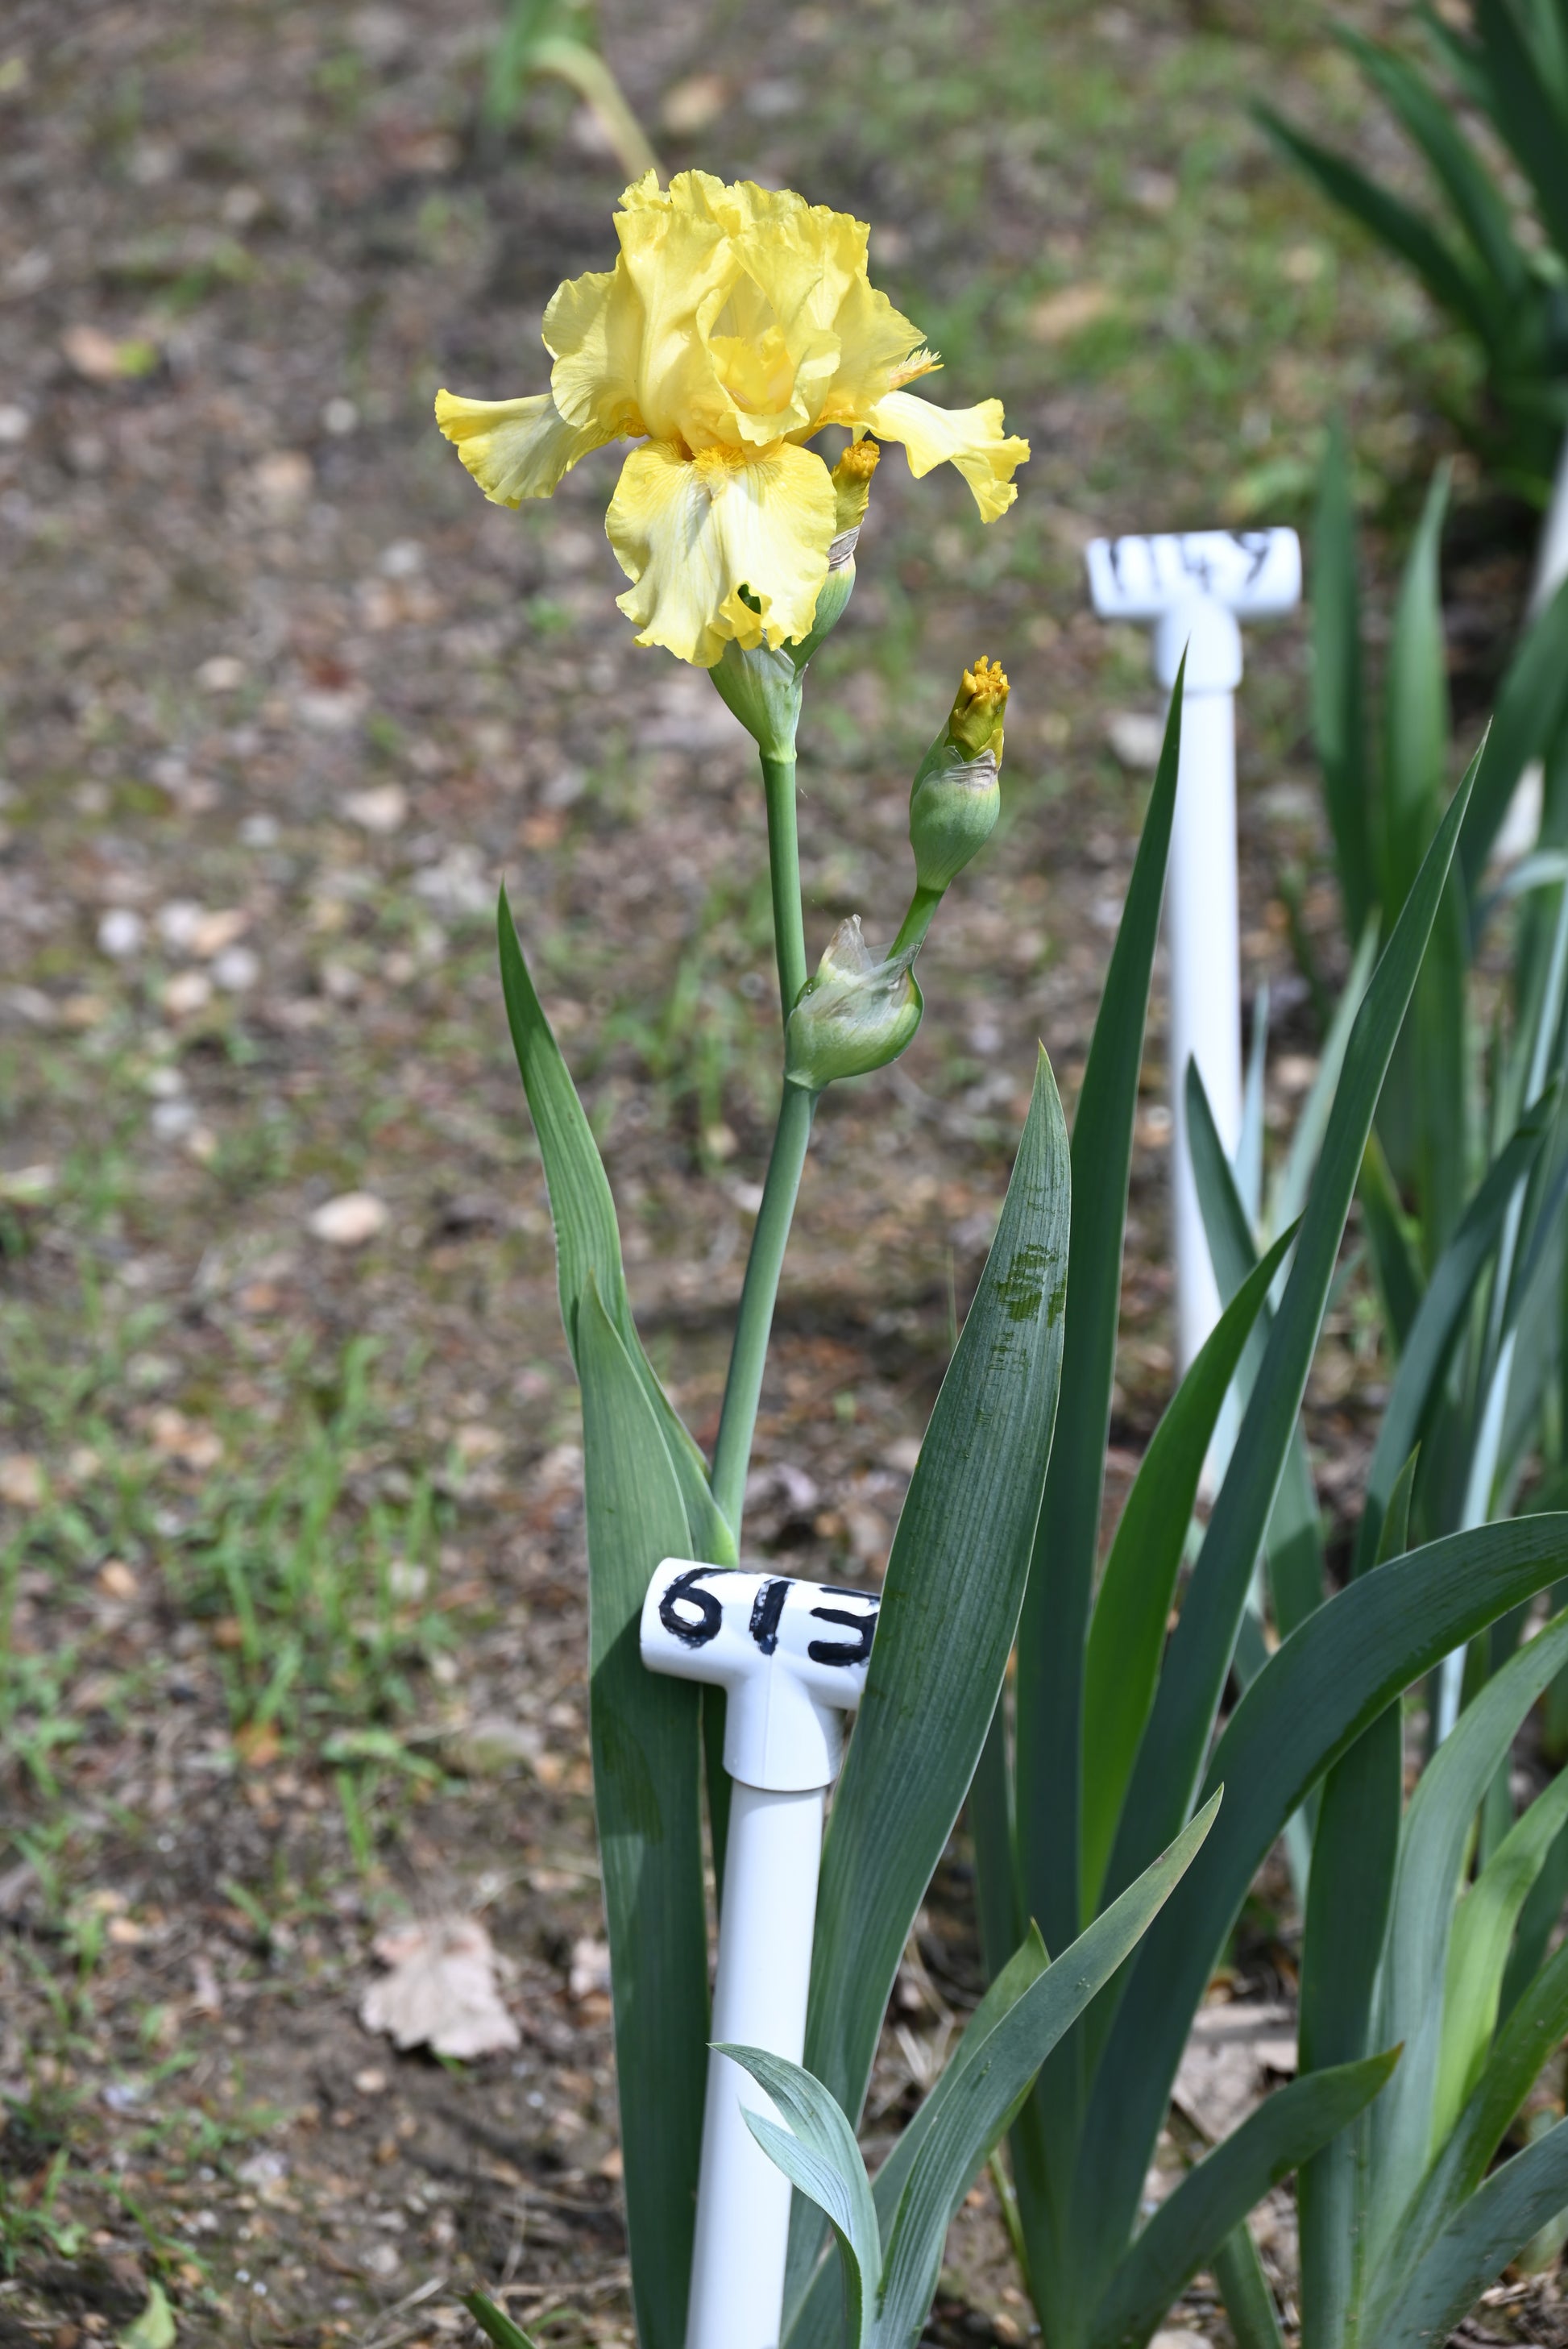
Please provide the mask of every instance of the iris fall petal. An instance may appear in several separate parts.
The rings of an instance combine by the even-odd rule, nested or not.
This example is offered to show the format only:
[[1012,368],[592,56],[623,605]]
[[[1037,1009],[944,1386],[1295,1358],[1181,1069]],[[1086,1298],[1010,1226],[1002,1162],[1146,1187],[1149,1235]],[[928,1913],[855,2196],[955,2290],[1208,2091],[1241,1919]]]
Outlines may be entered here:
[[614,436],[614,429],[572,424],[562,416],[549,393],[499,402],[464,398],[443,389],[436,398],[438,427],[457,448],[462,462],[491,502],[514,508],[525,498],[550,495],[572,466]]
[[[607,516],[607,531],[619,563],[634,584],[617,602],[638,628],[638,642],[661,645],[695,666],[712,667],[732,638],[745,648],[803,639],[810,630],[835,526],[836,499],[828,469],[815,454],[786,441],[768,454],[743,459],[715,450],[690,460],[671,444],[655,442],[629,454]],[[754,610],[739,591],[745,587],[760,608]]]
[[947,410],[908,392],[894,390],[866,409],[862,421],[877,438],[903,442],[911,472],[918,479],[943,461],[951,462],[968,482],[985,521],[996,520],[1016,499],[1013,472],[1030,454],[1028,441],[1004,434],[1002,402],[993,398],[963,410]]

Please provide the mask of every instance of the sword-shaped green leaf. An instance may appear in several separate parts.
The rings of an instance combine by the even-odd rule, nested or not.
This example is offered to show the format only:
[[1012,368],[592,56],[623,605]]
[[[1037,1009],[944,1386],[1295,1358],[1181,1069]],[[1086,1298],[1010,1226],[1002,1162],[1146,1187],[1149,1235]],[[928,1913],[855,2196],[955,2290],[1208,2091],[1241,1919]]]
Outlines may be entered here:
[[1171,1847],[1051,1965],[1022,1992],[949,2086],[945,2074],[926,2101],[934,2108],[896,2210],[887,2244],[878,2342],[888,2349],[912,2349],[934,2294],[946,2231],[979,2168],[1002,2134],[1013,2109],[1048,2054],[1131,1951],[1191,1863],[1212,1826],[1221,1798],[1218,1791]]
[[648,1671],[641,1661],[638,1624],[649,1578],[663,1557],[682,1555],[688,1526],[684,1502],[652,1402],[600,1297],[594,1268],[586,1268],[578,1317],[578,1347],[583,1405],[585,1506],[589,1563],[590,1716],[596,1816],[610,1954],[628,2235],[639,2337],[644,2349],[683,2349],[707,2064],[707,1954],[700,1825],[700,1737],[697,1686]]
[[1354,1023],[1377,961],[1377,930],[1376,916],[1369,916],[1362,928],[1351,964],[1324,1040],[1315,1073],[1297,1117],[1279,1183],[1270,1200],[1272,1228],[1277,1229],[1301,1215],[1338,1084]]
[[1398,2222],[1371,2285],[1368,2313],[1398,2306],[1404,2281],[1449,2221],[1482,2183],[1497,2151],[1544,2064],[1568,2032],[1568,1944],[1563,1944],[1542,1968],[1506,2020],[1462,2115],[1442,2145]]
[[[1467,1846],[1480,1806],[1532,1702],[1568,1660],[1568,1609],[1512,1657],[1468,1705],[1423,1775],[1411,1799],[1403,1824],[1377,2014],[1377,2035],[1406,2045],[1400,2077],[1373,2119],[1368,2238],[1373,2258],[1379,2258],[1413,2183],[1422,2176],[1433,2151],[1435,2106],[1444,2029],[1444,1989],[1452,1927]],[[1385,1567],[1358,1587],[1377,1586],[1399,1568]]]
[[1367,1571],[1378,1549],[1387,1500],[1407,1460],[1422,1439],[1439,1395],[1452,1353],[1472,1306],[1478,1283],[1494,1250],[1515,1186],[1535,1164],[1555,1105],[1555,1092],[1532,1107],[1493,1164],[1439,1262],[1405,1340],[1368,1473],[1353,1571]]
[[1512,152],[1532,185],[1542,220],[1559,254],[1568,254],[1568,168],[1564,142],[1564,110],[1524,32],[1520,20],[1526,11],[1516,12],[1502,0],[1477,0],[1474,20],[1486,57],[1500,123]]
[[1424,155],[1476,251],[1477,259],[1502,300],[1516,300],[1527,293],[1532,272],[1513,233],[1511,211],[1498,185],[1460,129],[1455,109],[1439,98],[1429,81],[1396,53],[1347,30],[1338,36],[1382,93]]
[[511,1036],[544,1166],[557,1249],[559,1293],[568,1343],[578,1361],[582,1303],[590,1274],[595,1278],[603,1308],[623,1343],[653,1410],[682,1492],[688,1529],[676,1552],[716,1565],[735,1562],[733,1537],[711,1495],[702,1454],[664,1392],[635,1332],[626,1288],[614,1199],[589,1123],[531,982],[503,887],[498,902],[498,933],[503,991]]
[[1459,258],[1421,213],[1389,192],[1343,157],[1298,132],[1270,108],[1256,108],[1257,119],[1274,142],[1315,181],[1323,192],[1414,268],[1435,300],[1486,343],[1495,316],[1484,279]]
[[882,2251],[878,2213],[851,2125],[829,2091],[804,2068],[759,2048],[721,2042],[715,2046],[747,2071],[769,2095],[789,2127],[748,2108],[746,2123],[758,2144],[798,2189],[826,2216],[840,2244],[848,2304],[849,2333],[855,2349],[872,2349],[877,2330],[875,2314],[882,2271]]
[[[1398,1856],[1403,1798],[1403,1706],[1397,1702],[1377,1717],[1326,1775],[1314,1839],[1301,1965],[1298,2041],[1301,2071],[1307,2073],[1365,2058],[1371,2051],[1371,2021]],[[1297,2187],[1303,2327],[1314,2349],[1336,2349],[1353,2337],[1365,2291],[1366,2244],[1363,2218],[1369,2147],[1364,2116],[1303,2167]],[[1406,1461],[1385,1509],[1379,1565],[1406,1550],[1415,1454]]]
[[1161,755],[1103,993],[1075,1115],[1072,1145],[1076,1203],[1068,1274],[1068,1309],[1058,1435],[1051,1458],[1019,1635],[1016,1737],[1019,1864],[1026,1913],[1037,1918],[1048,1947],[1065,1948],[1078,1932],[1083,1773],[1083,1666],[1099,1541],[1105,1450],[1111,1406],[1129,1176],[1148,1000],[1170,843],[1179,764],[1184,668],[1172,696]]
[[1084,1738],[1083,1914],[1093,1916],[1132,1763],[1159,1675],[1171,1599],[1204,1460],[1235,1367],[1274,1276],[1295,1237],[1286,1233],[1243,1282],[1194,1361],[1155,1432],[1124,1506],[1097,1597],[1084,1669]]
[[1449,2136],[1482,2072],[1497,2023],[1504,1972],[1518,1918],[1560,1830],[1568,1823],[1568,1773],[1560,1773],[1519,1818],[1461,1899],[1453,1920],[1447,1961],[1441,2042],[1432,2121],[1433,2144],[1439,2145]]
[[1271,2189],[1335,2137],[1378,2094],[1398,2060],[1397,2048],[1354,2064],[1316,2071],[1278,2090],[1195,2167],[1160,2207],[1124,2258],[1094,2315],[1089,2349],[1141,2349],[1197,2269],[1208,2264],[1222,2242]]
[[[1299,1422],[1294,1429],[1264,1537],[1271,1594],[1278,1633],[1286,1637],[1325,1597],[1325,1569],[1318,1505],[1305,1439]],[[1190,1153],[1212,1261],[1222,1298],[1231,1299],[1250,1276],[1257,1260],[1253,1240],[1195,1061],[1186,1071],[1187,1125]],[[1258,1314],[1243,1354],[1237,1382],[1239,1403],[1244,1407],[1265,1356],[1274,1317],[1266,1301]],[[1305,1871],[1297,1869],[1298,1885],[1305,1885]]]
[[1208,1843],[1141,1944],[1097,2073],[1077,2167],[1078,2198],[1069,2226],[1083,2277],[1099,2300],[1125,2252],[1190,2023],[1257,1868],[1284,1824],[1319,1777],[1399,1693],[1454,1647],[1562,1576],[1568,1564],[1568,1517],[1519,1519],[1450,1536],[1382,1567],[1336,1594],[1282,1645],[1245,1692],[1215,1749],[1206,1779],[1227,1787],[1226,1804]]
[[[1041,2064],[1129,1955],[1202,1845],[1221,1803],[1218,1791],[1168,1851],[1051,1966],[1036,1928],[1001,1971],[967,2026],[949,2063],[880,2172],[872,2193],[884,2248],[880,2306],[865,2337],[875,2349],[911,2349],[934,2293],[946,2231],[975,2176],[1004,2131]],[[820,2271],[788,2338],[788,2349],[837,2349],[843,2337],[828,2274]],[[827,2094],[806,2075],[789,2067],[795,2086],[813,2106]],[[773,2078],[738,2051],[729,2050],[773,2093]],[[779,2158],[773,2141],[753,2122],[754,2134]],[[808,2148],[825,2156],[828,2149],[812,2135]]]
[[1491,2282],[1538,2230],[1568,2206],[1568,2121],[1563,2121],[1500,2167],[1450,2219],[1410,2274],[1401,2280],[1397,2300],[1376,2311],[1377,2349],[1439,2349]]
[[[954,2094],[966,2071],[985,2053],[998,2023],[1047,1968],[1047,1953],[1037,1928],[1032,1927],[1011,1958],[997,1967],[991,1984],[965,2026],[938,2081],[898,2137],[872,2184],[882,2239],[887,2238],[913,2161],[942,2109],[942,2100]],[[786,2337],[785,2349],[843,2349],[843,2298],[836,2260],[830,2254],[819,2266]]]
[[1136,1874],[1189,1813],[1232,1658],[1250,1580],[1267,1528],[1294,1433],[1374,1111],[1444,888],[1470,787],[1467,776],[1444,816],[1358,1012],[1284,1292],[1164,1666],[1128,1794],[1107,1882],[1113,1892]]
[[[909,1930],[967,1790],[991,1722],[1017,1620],[1050,1447],[1060,1371],[1068,1234],[1069,1154],[1056,1083],[1042,1050],[1031,1104],[993,1247],[932,1418],[892,1547],[866,1688],[825,1837],[806,2048],[807,2066],[849,2113],[860,2112],[887,2000]],[[789,2308],[796,2306],[813,2263],[817,2230],[799,2217]]]
[[1375,1129],[1368,1134],[1357,1186],[1365,1230],[1390,1337],[1396,1351],[1403,1346],[1417,1314],[1424,1287],[1424,1276],[1406,1228],[1404,1215],[1384,1148]]

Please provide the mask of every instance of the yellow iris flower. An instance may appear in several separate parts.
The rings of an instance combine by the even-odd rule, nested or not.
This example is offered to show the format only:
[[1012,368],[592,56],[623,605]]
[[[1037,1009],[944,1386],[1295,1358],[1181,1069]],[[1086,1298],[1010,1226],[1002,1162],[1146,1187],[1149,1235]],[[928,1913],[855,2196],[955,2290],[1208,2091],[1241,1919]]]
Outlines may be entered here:
[[903,443],[916,478],[946,460],[968,481],[985,522],[996,519],[1015,500],[1014,471],[1030,453],[1026,440],[1004,435],[1000,400],[945,411],[903,388],[940,364],[913,327],[868,280],[866,225],[799,197],[689,171],[661,191],[652,171],[626,190],[614,222],[621,248],[614,268],[562,284],[544,315],[543,339],[553,358],[549,392],[500,402],[438,393],[436,420],[489,499],[507,506],[551,493],[579,459],[616,439],[635,439],[606,515],[607,534],[632,587],[617,600],[646,643],[709,668],[731,639],[748,650],[809,636],[835,531],[835,493],[826,463],[803,445],[828,424]]

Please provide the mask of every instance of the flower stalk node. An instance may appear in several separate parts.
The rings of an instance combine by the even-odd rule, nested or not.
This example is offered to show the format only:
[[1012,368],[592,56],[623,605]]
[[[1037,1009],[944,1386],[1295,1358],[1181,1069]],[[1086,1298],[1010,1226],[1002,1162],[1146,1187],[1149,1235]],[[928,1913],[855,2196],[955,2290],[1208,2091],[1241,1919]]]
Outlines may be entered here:
[[836,1080],[868,1073],[897,1058],[913,1038],[923,1015],[923,998],[913,975],[913,946],[877,958],[864,942],[860,916],[841,922],[823,955],[816,973],[802,991],[786,1025],[786,1081],[814,1093]]

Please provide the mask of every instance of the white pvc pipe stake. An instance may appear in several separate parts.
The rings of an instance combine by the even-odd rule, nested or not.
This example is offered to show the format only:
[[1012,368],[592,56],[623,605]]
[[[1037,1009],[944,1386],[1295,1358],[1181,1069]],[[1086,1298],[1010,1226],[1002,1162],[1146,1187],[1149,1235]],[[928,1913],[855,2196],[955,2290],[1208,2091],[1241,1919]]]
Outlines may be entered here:
[[[755,2045],[799,2064],[803,2053],[825,1795],[841,1760],[843,1714],[861,1702],[881,1599],[874,1593],[666,1558],[655,1572],[641,1615],[641,1654],[649,1669],[722,1687],[727,1694],[724,1764],[734,1783],[727,1842],[711,2037],[717,2042]],[[781,2325],[791,2188],[749,2132],[743,2106],[778,2118],[770,2099],[729,2058],[709,2055],[686,2349],[777,2349]]]
[[1301,546],[1293,529],[1238,533],[1210,532],[1094,540],[1086,551],[1091,597],[1098,616],[1152,626],[1155,676],[1168,694],[1186,654],[1181,753],[1165,900],[1170,963],[1169,1063],[1172,1117],[1172,1216],[1179,1366],[1184,1372],[1219,1318],[1220,1303],[1188,1148],[1184,1076],[1190,1061],[1197,1061],[1222,1145],[1233,1159],[1240,1139],[1243,1110],[1233,698],[1243,673],[1240,620],[1281,615],[1300,601]]

